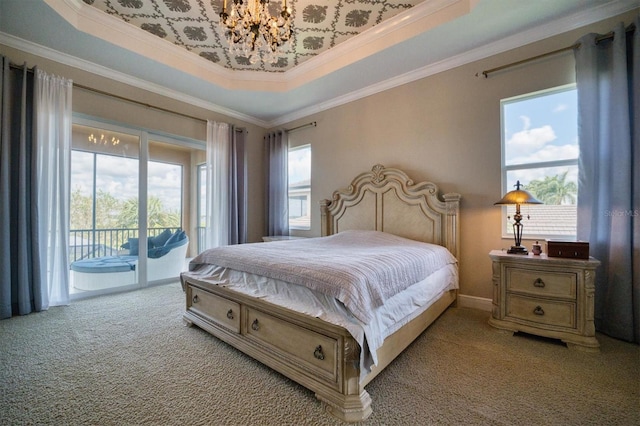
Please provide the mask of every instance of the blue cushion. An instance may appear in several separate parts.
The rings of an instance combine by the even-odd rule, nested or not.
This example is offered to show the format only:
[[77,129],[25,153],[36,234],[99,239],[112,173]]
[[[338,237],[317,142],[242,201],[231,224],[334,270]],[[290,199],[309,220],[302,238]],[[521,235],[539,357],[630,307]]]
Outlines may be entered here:
[[170,245],[187,237],[183,230],[178,229],[165,243],[165,245]]
[[168,253],[171,249],[171,247],[167,247],[165,244],[165,246],[157,247],[152,248],[148,250],[148,258],[159,258],[163,256]]
[[107,256],[93,259],[85,259],[74,262],[70,266],[72,270],[78,272],[93,273],[129,272],[130,271],[135,270],[135,263],[138,259],[137,256]]
[[[137,256],[139,253],[139,239],[137,238],[129,238],[128,243],[122,244],[121,248],[130,250],[129,251],[129,255],[133,256]],[[147,241],[148,250],[149,249],[153,248],[152,242],[149,238]]]
[[182,238],[182,239],[175,241],[171,242],[167,242],[164,247],[168,249],[169,251],[177,247],[183,246],[184,245],[188,243],[188,239],[185,233]]
[[160,247],[164,245],[168,239],[172,236],[172,232],[168,229],[166,229],[156,236],[151,237],[147,240],[150,242],[150,247]]
[[149,249],[148,254],[148,258],[159,258],[165,255],[170,252],[174,248],[182,246],[188,243],[188,239],[184,230],[176,233],[176,238],[167,240],[164,246],[160,247],[156,247]]

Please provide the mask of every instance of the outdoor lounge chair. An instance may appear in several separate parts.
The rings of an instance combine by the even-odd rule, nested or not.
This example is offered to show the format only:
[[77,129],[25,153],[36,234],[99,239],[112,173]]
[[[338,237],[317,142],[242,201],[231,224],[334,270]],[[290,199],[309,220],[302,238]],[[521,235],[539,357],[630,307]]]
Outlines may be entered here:
[[[126,250],[121,254],[116,256],[106,256],[76,261],[71,264],[72,283],[75,288],[79,290],[91,291],[114,287],[134,284],[138,282],[138,238],[131,238],[121,247]],[[179,230],[174,233],[167,230],[159,235],[148,239],[149,243],[147,262],[147,278],[148,282],[167,279],[177,278],[184,269],[186,256],[189,240],[184,231]]]

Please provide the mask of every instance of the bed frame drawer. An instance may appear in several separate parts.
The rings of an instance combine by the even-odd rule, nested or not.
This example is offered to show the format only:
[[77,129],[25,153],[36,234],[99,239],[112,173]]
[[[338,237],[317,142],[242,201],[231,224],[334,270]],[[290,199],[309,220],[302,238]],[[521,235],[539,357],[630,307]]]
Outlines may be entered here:
[[187,288],[187,309],[192,312],[231,330],[237,333],[240,333],[240,318],[241,312],[239,304],[230,300],[220,297],[193,286],[189,285]]
[[247,308],[245,317],[246,321],[242,332],[250,338],[257,340],[271,348],[283,357],[289,359],[293,365],[303,364],[306,369],[311,369],[330,383],[335,383],[337,379],[337,359],[338,343],[336,339],[316,332],[306,328],[278,318],[256,309]]

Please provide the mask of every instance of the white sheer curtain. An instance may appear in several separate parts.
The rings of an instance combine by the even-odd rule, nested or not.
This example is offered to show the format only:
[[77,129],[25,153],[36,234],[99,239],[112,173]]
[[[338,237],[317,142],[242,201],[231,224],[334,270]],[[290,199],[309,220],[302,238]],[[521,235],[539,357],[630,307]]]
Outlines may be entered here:
[[37,68],[35,90],[36,136],[38,174],[38,224],[40,259],[43,264],[42,285],[43,310],[50,306],[65,305],[69,303],[69,270],[68,263],[70,166],[72,119],[72,81],[46,73]]
[[229,217],[229,187],[230,153],[231,145],[229,124],[207,121],[206,162],[206,208],[205,249],[212,248],[229,244],[229,228],[230,224]]
[[580,46],[576,51],[576,76],[578,95],[580,152],[578,208],[578,238],[589,242],[592,255],[602,262],[596,273],[595,296],[595,321],[597,330],[621,339],[640,343],[640,173],[640,36],[639,31],[640,17],[636,17],[635,26],[626,31],[622,22],[613,30],[613,37],[601,37],[597,34],[588,34],[579,40]]
[[288,211],[288,136],[287,131],[280,131],[269,133],[264,136],[267,152],[267,195],[266,206],[267,214],[266,235],[271,236],[285,236],[289,235]]

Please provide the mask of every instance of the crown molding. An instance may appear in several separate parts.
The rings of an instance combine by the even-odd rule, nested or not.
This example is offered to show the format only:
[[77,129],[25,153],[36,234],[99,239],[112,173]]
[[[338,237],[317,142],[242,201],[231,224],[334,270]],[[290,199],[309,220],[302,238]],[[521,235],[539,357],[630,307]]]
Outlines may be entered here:
[[589,25],[630,11],[638,8],[638,0],[621,0],[614,2],[608,3],[583,11],[568,16],[469,51],[451,57],[364,88],[297,111],[291,114],[284,115],[269,123],[270,127],[275,127],[342,105],[442,72],[498,54],[514,49]]
[[264,121],[240,112],[226,108],[221,106],[165,87],[94,63],[64,53],[14,36],[0,31],[0,44],[13,48],[65,65],[141,89],[182,102],[259,126],[264,128],[268,128],[268,123]]

